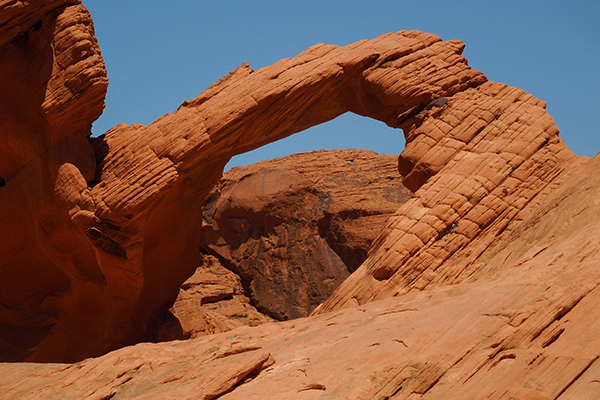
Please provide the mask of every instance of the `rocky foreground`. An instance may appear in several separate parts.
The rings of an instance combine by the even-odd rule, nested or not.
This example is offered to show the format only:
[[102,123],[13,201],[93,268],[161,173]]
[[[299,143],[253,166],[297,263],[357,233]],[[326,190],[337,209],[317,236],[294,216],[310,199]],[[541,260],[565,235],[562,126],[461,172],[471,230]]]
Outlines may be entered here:
[[326,300],[341,283],[366,260],[370,246],[398,207],[413,195],[402,186],[395,156],[377,154],[371,151],[353,150],[324,150],[290,156],[235,168],[227,172],[204,201],[202,225],[201,249],[205,253],[203,263],[183,285],[173,307],[164,317],[166,321],[160,326],[158,336],[160,340],[186,339],[229,330],[240,325],[256,325],[272,320],[284,320],[307,316],[321,303]]
[[[415,31],[404,31],[345,46],[316,45],[297,56],[256,71],[243,64],[194,99],[148,126],[120,124],[99,138],[90,139],[90,124],[100,115],[108,81],[88,11],[76,0],[24,1],[0,0],[0,221],[0,369],[0,394],[7,399],[243,398],[420,399],[597,399],[600,392],[600,355],[599,184],[600,158],[575,157],[564,144],[543,102],[521,90],[489,81],[460,55],[464,44]],[[215,230],[202,225],[204,200],[218,182],[230,157],[335,118],[347,111],[374,118],[404,131],[407,145],[398,158],[398,169],[413,195],[396,210],[371,246],[366,259],[309,317],[237,328],[184,341],[135,344],[157,338],[182,285],[203,261],[199,244]],[[237,266],[241,285],[245,273],[262,271],[237,259],[231,241],[208,241],[202,250]],[[252,225],[238,219],[232,228],[243,236]],[[249,285],[243,294],[259,293]]]

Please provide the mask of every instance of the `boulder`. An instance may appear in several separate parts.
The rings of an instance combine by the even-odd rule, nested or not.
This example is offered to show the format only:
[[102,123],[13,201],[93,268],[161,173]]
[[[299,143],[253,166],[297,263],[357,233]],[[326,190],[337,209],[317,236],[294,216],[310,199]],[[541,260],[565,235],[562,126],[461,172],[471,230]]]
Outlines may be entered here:
[[217,257],[229,269],[241,276],[250,298],[258,309],[275,319],[284,320],[306,316],[329,297],[338,286],[365,261],[371,244],[377,237],[390,217],[412,193],[401,185],[402,178],[397,171],[397,157],[363,150],[322,150],[285,157],[227,171],[203,204],[203,225],[201,233],[201,249]]
[[206,256],[203,263],[189,279],[184,282],[173,306],[165,316],[165,321],[159,326],[157,341],[182,340],[228,331],[240,326],[255,326],[272,320],[255,309],[246,295],[239,276],[222,266],[217,259],[211,256]]

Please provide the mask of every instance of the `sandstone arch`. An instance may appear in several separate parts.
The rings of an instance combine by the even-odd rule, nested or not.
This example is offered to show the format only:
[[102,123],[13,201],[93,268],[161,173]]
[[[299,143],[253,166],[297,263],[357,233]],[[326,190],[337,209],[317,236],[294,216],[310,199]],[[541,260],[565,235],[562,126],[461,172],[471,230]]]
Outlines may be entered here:
[[487,248],[488,239],[516,225],[528,208],[541,200],[545,186],[553,182],[565,164],[576,159],[558,137],[558,131],[543,102],[518,89],[487,81],[482,73],[470,69],[462,55],[463,43],[415,31],[404,31],[345,46],[315,45],[297,56],[256,71],[244,63],[193,100],[184,102],[175,113],[163,116],[148,126],[120,124],[99,138],[89,139],[90,124],[101,112],[107,80],[88,12],[76,1],[32,2],[19,5],[17,20],[9,2],[0,3],[0,19],[19,22],[5,27],[0,35],[2,75],[25,78],[5,81],[0,88],[3,100],[16,90],[8,82],[33,82],[13,104],[2,103],[3,153],[9,154],[0,165],[5,184],[0,190],[3,221],[8,221],[1,232],[0,321],[3,327],[2,359],[74,361],[148,338],[154,318],[176,295],[178,287],[196,266],[199,225],[188,222],[200,219],[199,202],[216,182],[230,157],[290,135],[349,111],[383,121],[406,132],[406,147],[399,159],[399,169],[416,197],[400,209],[377,242],[371,258],[316,312],[322,312],[437,284],[452,283],[469,277],[480,267],[471,261]]

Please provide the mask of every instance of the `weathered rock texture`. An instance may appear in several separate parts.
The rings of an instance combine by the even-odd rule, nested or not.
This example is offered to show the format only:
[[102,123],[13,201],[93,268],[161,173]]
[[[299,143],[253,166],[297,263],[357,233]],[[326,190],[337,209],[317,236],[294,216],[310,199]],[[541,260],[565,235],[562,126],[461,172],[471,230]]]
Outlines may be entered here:
[[414,197],[399,209],[373,247],[369,258],[336,292],[318,311],[325,312],[426,288],[443,286],[482,276],[480,270],[485,264],[484,260],[491,245],[510,233],[520,225],[524,217],[535,210],[553,188],[562,182],[561,172],[578,161],[558,136],[558,129],[545,109],[545,103],[520,90],[497,83],[488,82],[475,88],[462,91],[449,98],[438,98],[400,124],[406,134],[406,147],[399,157],[399,169],[404,177],[403,183],[415,192]]
[[[597,354],[594,339],[565,342],[585,325],[588,333],[597,331],[594,325],[575,315],[593,313],[595,270],[586,262],[563,264],[555,247],[540,254],[555,256],[528,271],[527,254],[531,241],[503,252],[499,247],[520,230],[535,225],[548,232],[532,218],[566,184],[571,172],[588,167],[565,147],[543,102],[522,91],[486,79],[460,56],[464,44],[415,31],[402,31],[345,46],[317,45],[296,56],[255,72],[245,63],[194,99],[148,126],[119,124],[100,138],[89,140],[89,125],[100,112],[107,81],[88,13],[76,2],[0,1],[1,41],[0,130],[2,134],[0,170],[0,325],[0,353],[3,360],[75,361],[153,337],[159,318],[175,299],[181,283],[191,276],[199,262],[200,225],[188,223],[201,218],[200,202],[218,180],[230,157],[329,120],[349,111],[374,118],[405,131],[406,147],[399,159],[399,169],[414,197],[400,207],[372,248],[369,257],[314,314],[319,314],[394,296],[418,296],[418,292],[451,294],[468,287],[484,288],[465,298],[466,307],[428,300],[432,307],[440,307],[440,327],[428,335],[420,327],[431,324],[431,314],[407,322],[420,336],[444,344],[415,354],[409,363],[433,357],[443,372],[462,359],[484,367],[487,359],[512,360],[524,368],[515,380],[515,365],[472,377],[447,373],[425,381],[414,393],[424,393],[442,382],[466,386],[490,379],[484,387],[502,388],[500,381],[515,385],[535,365],[534,376],[549,376],[554,367],[565,376],[581,376]],[[273,362],[266,353],[249,353],[221,388]],[[456,321],[472,321],[476,327],[482,312],[495,322],[484,338]],[[565,314],[576,304],[572,334],[557,336],[546,330],[555,320],[559,332],[566,323]],[[454,332],[452,326],[461,327],[461,343],[436,339],[435,332]],[[470,306],[487,294],[496,301],[480,308]],[[550,383],[540,381],[541,392],[555,394]],[[431,374],[399,370],[397,377]],[[590,249],[577,241],[578,258]],[[547,358],[529,357],[527,351],[533,348]],[[514,281],[531,283],[522,293]],[[438,370],[425,362],[417,371]],[[525,353],[501,353],[514,348]],[[211,378],[206,385],[221,385]]]
[[103,100],[108,82],[89,13],[78,1],[6,1],[0,1],[0,306],[0,360],[16,360],[31,357],[38,360],[79,359],[101,347],[110,348],[113,340],[104,334],[102,325],[112,325],[111,319],[103,305],[108,301],[106,279],[96,260],[96,252],[86,237],[77,233],[79,221],[92,218],[94,206],[88,187],[96,172],[94,151],[88,140],[91,124],[101,113],[104,106]]
[[225,332],[240,326],[255,326],[267,322],[271,319],[258,311],[251,304],[241,283],[240,277],[221,265],[218,260],[211,256],[205,256],[203,264],[197,268],[193,276],[185,281],[173,306],[166,315],[164,323],[160,325],[157,339],[161,341],[189,339],[216,333]]
[[7,399],[53,399],[107,398],[114,394],[115,399],[191,398],[208,399],[408,399],[536,399],[581,400],[598,398],[600,375],[600,250],[600,202],[600,155],[589,162],[576,163],[560,175],[561,184],[548,192],[548,196],[519,225],[496,242],[485,253],[478,277],[453,285],[424,289],[329,314],[291,321],[239,328],[229,333],[158,345],[142,344],[73,365],[0,364],[0,384]]
[[397,170],[397,157],[363,150],[325,150],[286,157],[228,171],[207,198],[204,204],[201,246],[205,251],[218,257],[225,266],[242,277],[249,296],[260,310],[276,319],[282,320],[306,316],[329,296],[367,257],[368,250],[391,215],[413,194],[401,185],[401,177]]

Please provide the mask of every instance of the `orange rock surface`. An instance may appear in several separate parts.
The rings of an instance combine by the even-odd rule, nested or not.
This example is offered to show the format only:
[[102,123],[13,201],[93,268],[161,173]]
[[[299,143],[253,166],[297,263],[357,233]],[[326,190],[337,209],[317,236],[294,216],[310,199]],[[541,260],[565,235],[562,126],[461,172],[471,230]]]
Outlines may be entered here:
[[317,45],[296,56],[255,72],[245,63],[194,99],[148,126],[120,124],[98,139],[88,139],[90,122],[101,112],[106,79],[87,11],[76,2],[0,1],[1,40],[1,120],[0,215],[4,223],[0,235],[0,353],[5,360],[74,361],[146,339],[199,261],[200,226],[187,222],[201,219],[201,201],[219,179],[228,158],[352,111],[403,129],[407,144],[398,161],[399,170],[414,196],[396,211],[370,250],[367,260],[308,318],[250,327],[182,342],[141,344],[71,365],[0,364],[0,386],[6,398],[82,398],[257,398],[448,399],[452,398],[589,399],[598,398],[600,342],[598,247],[600,159],[577,158],[565,146],[543,102],[518,89],[487,81],[484,75],[469,68],[461,53],[463,44],[415,31],[404,31],[345,46]]
[[203,263],[183,285],[173,306],[165,316],[157,334],[159,340],[187,339],[230,330],[241,325],[257,325],[276,318],[280,320],[307,316],[317,305],[326,300],[336,287],[366,259],[371,244],[395,210],[412,195],[400,182],[396,156],[377,154],[370,150],[324,150],[292,155],[226,171],[204,202],[202,237],[200,247],[217,258],[205,254]]
[[250,302],[243,287],[239,276],[222,266],[217,259],[211,256],[205,256],[203,263],[188,280],[183,283],[178,296],[173,306],[164,317],[164,322],[159,326],[156,339],[162,341],[189,339],[216,333],[225,332],[244,325],[255,326],[267,322],[271,319],[258,311]]
[[219,258],[222,264],[242,277],[249,296],[258,309],[276,319],[285,320],[306,316],[329,296],[367,257],[368,250],[389,218],[412,194],[401,185],[401,177],[397,170],[397,157],[363,150],[323,150],[286,157],[228,171],[209,195],[203,206],[204,211],[200,245],[203,250]]
[[94,151],[88,140],[91,124],[101,113],[104,106],[103,100],[108,82],[89,13],[78,1],[5,1],[0,2],[0,220],[0,360],[16,360],[31,357],[41,360],[62,359],[78,359],[89,352],[86,342],[94,341],[91,348],[110,347],[111,341],[98,328],[110,319],[103,310],[105,278],[96,261],[96,255],[87,238],[79,234],[75,227],[82,219],[91,218],[94,205],[88,188],[96,169]]
[[[49,12],[45,2],[16,3],[8,0],[0,4],[0,15],[28,14],[1,52],[7,76],[27,75],[27,79],[8,79],[1,90],[24,93],[23,104],[13,101],[3,107],[9,121],[1,127],[9,142],[1,173],[5,183],[0,198],[5,225],[0,242],[1,278],[3,282],[0,321],[5,327],[0,352],[3,360],[73,361],[152,338],[160,318],[176,297],[181,283],[191,276],[199,262],[200,225],[186,223],[201,218],[200,201],[220,178],[222,169],[231,156],[287,136],[350,111],[379,119],[395,127],[413,120],[411,116],[438,98],[480,91],[486,77],[470,68],[460,53],[464,46],[458,41],[442,42],[438,36],[414,31],[395,33],[346,46],[316,45],[296,56],[255,72],[245,63],[193,100],[184,102],[175,113],[163,116],[148,126],[121,124],[97,139],[88,139],[89,125],[101,110],[106,80],[89,15],[81,5],[65,6],[61,4]],[[11,88],[12,82],[33,82],[30,92]],[[30,137],[17,134],[25,129],[45,133]],[[32,116],[28,119],[16,118],[21,113]],[[39,39],[41,48],[31,48]],[[27,96],[35,88],[40,94]],[[74,42],[61,47],[62,40]]]
[[576,400],[597,398],[600,375],[600,293],[599,288],[600,238],[595,234],[600,228],[600,206],[596,200],[600,194],[600,160],[598,156],[563,173],[563,180],[516,229],[492,246],[479,278],[444,287],[430,288],[319,316],[237,329],[229,332],[186,341],[156,344],[140,344],[75,364],[0,364],[0,385],[6,399],[79,398],[196,399],[332,398],[337,399],[545,399]]

